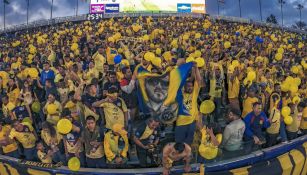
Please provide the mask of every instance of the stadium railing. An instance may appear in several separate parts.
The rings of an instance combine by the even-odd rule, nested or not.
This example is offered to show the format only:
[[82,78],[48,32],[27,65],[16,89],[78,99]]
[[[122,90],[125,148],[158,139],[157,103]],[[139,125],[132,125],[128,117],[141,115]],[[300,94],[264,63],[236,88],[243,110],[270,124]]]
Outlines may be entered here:
[[[83,21],[88,19],[88,14],[85,14],[76,16],[59,17],[51,19],[44,19],[31,22],[27,25],[28,24],[22,24],[10,26],[4,29],[0,29],[0,34],[2,34],[8,32],[13,32],[28,29],[45,26],[53,25],[61,23],[68,21],[74,22],[75,21]],[[201,14],[185,13],[163,12],[133,12],[129,13],[123,13],[103,14],[101,18],[121,17],[128,16],[130,17],[147,16],[161,17],[172,16],[180,17],[185,16],[190,16],[196,18],[201,18],[205,15]],[[211,15],[209,16],[213,19],[220,19],[231,22],[245,23],[252,24],[260,26],[273,27],[271,28],[281,29],[285,31],[293,32],[303,34],[307,34],[307,31],[305,31],[288,27],[283,27],[279,25],[262,22],[249,19],[235,17],[227,16],[219,16]]]

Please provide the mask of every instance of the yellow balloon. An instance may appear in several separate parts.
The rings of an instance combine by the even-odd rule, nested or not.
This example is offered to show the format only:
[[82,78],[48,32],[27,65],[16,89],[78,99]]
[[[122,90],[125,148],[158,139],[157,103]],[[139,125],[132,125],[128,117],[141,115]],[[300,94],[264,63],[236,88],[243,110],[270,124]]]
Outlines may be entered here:
[[287,125],[288,125],[292,124],[293,120],[294,119],[290,116],[286,116],[284,119],[284,123]]
[[224,48],[227,49],[231,47],[231,43],[228,41],[227,40],[224,44]]
[[161,59],[157,57],[151,60],[152,64],[158,67],[161,67],[162,66],[161,62],[162,63]]
[[108,40],[108,41],[113,43],[115,40],[113,37],[109,37]]
[[234,68],[240,66],[240,64],[238,60],[234,60],[233,59],[232,64],[234,67]]
[[271,48],[269,49],[273,48],[273,44],[271,43],[269,43],[268,48]]
[[248,71],[247,78],[252,81],[256,79],[256,72],[254,71],[250,71],[249,73]]
[[196,50],[194,54],[195,57],[201,57],[201,52],[198,50]]
[[80,161],[77,157],[73,157],[69,159],[68,164],[68,168],[72,171],[78,171],[80,168]]
[[299,72],[299,70],[297,66],[292,66],[291,70],[294,74],[298,74]]
[[149,40],[149,36],[148,35],[144,35],[143,38],[144,41],[148,41]]
[[275,55],[275,59],[278,61],[280,61],[281,60],[283,56],[282,53],[276,53]]
[[292,93],[296,93],[298,90],[298,86],[293,84],[291,84],[289,88],[290,92]]
[[278,53],[284,54],[282,53],[284,53],[284,49],[282,48],[278,48]]
[[199,57],[200,58],[196,58],[195,61],[197,63],[197,67],[203,67],[205,64],[205,62],[203,58]]
[[188,57],[186,60],[186,63],[190,62],[194,62],[196,60],[192,57]]
[[195,39],[199,39],[201,36],[201,34],[200,33],[196,33],[195,35]]
[[298,104],[301,100],[299,96],[294,96],[292,100],[292,101],[294,104]]
[[211,100],[206,100],[202,102],[200,106],[200,112],[203,114],[209,114],[213,112],[215,108],[215,105],[213,101]]
[[159,55],[160,55],[162,51],[160,50],[162,49],[158,48],[156,50],[156,54]]
[[51,115],[58,113],[57,112],[57,106],[54,104],[48,104],[47,107],[47,113]]
[[155,58],[155,54],[151,52],[146,52],[144,56],[144,58],[146,61],[150,61],[154,59]]
[[286,106],[282,108],[281,112],[283,116],[289,116],[291,112],[291,111],[290,107]]
[[301,83],[301,79],[298,77],[297,77],[293,79],[293,81],[295,84],[295,85],[299,86]]
[[72,129],[72,124],[70,120],[66,119],[63,119],[59,120],[57,124],[57,128],[58,132],[60,132],[62,134],[68,134]]
[[32,122],[30,118],[29,117],[25,117],[22,121],[23,123],[26,122],[27,122],[32,125]]

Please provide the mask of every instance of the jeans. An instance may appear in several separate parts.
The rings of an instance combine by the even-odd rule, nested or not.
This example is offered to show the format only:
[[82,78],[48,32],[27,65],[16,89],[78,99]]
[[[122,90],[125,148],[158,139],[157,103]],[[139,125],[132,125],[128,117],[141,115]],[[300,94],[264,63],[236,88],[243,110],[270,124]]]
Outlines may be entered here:
[[196,127],[196,123],[194,122],[192,123],[187,125],[177,126],[175,128],[175,141],[178,142],[183,142],[189,145],[191,145],[193,141],[195,129]]
[[291,132],[287,131],[287,135],[289,140],[293,140],[293,139],[297,138],[297,132]]
[[277,141],[277,136],[278,138],[279,134],[271,134],[267,133],[266,138],[266,143],[267,141],[266,146],[266,147],[270,147],[276,145]]
[[214,100],[215,106],[214,115],[214,119],[216,123],[218,123],[218,119],[221,117],[221,113],[222,99],[221,97],[215,97]]
[[65,163],[66,161],[65,160],[65,156],[63,154],[62,155],[60,151],[58,151],[52,154],[52,161],[55,163],[59,163],[60,162]]
[[5,153],[6,156],[12,157],[18,159],[20,155],[19,154],[18,150],[13,151],[8,153]]
[[105,157],[93,159],[88,157],[86,157],[86,161],[88,169],[89,168],[105,168],[106,166],[106,164]]
[[36,149],[35,147],[31,148],[24,148],[24,153],[25,159],[31,161],[35,161],[37,157],[36,154],[37,156]]
[[284,121],[281,121],[280,124],[280,133],[281,141],[284,142],[288,140],[287,137],[286,131],[286,127]]

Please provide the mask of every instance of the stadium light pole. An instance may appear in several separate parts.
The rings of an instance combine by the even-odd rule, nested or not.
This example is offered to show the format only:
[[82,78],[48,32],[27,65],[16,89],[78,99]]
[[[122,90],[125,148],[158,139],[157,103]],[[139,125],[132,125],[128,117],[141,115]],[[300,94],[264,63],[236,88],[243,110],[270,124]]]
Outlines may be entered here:
[[51,2],[51,10],[50,19],[52,19],[53,7],[53,0]]
[[9,2],[8,0],[3,0],[3,6],[4,4],[3,9],[4,7],[3,12],[4,13],[3,17],[4,21],[3,19],[3,26],[5,30],[6,26],[6,5],[10,3]]
[[79,4],[79,0],[76,0],[76,16],[78,16],[78,10]]
[[241,12],[241,0],[237,0],[239,1],[239,6],[240,18],[242,17]]
[[28,26],[29,14],[29,1],[31,0],[27,0],[27,24]]
[[217,0],[217,4],[218,14],[219,17],[219,0]]
[[262,22],[262,7],[261,0],[259,0],[259,4],[260,16]]
[[283,25],[283,4],[285,4],[285,1],[283,0],[278,0],[278,4],[279,2],[281,6],[281,11],[282,23],[282,27]]
[[302,4],[298,4],[297,7],[298,11],[299,9],[300,21],[300,27],[299,25],[300,29],[302,29],[302,24],[301,26],[302,22],[301,17],[301,12],[304,7]]

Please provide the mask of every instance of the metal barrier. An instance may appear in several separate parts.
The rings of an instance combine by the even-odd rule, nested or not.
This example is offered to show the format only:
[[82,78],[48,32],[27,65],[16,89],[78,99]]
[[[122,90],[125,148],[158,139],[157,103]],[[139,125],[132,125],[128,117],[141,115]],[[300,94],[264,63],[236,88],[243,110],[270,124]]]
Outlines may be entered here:
[[[51,25],[62,23],[68,21],[83,21],[87,20],[87,15],[89,14],[82,14],[84,15],[73,16],[61,17],[50,19],[40,20],[32,22],[31,21],[28,25],[26,24],[21,24],[8,27],[5,29],[0,29],[0,34],[8,32],[14,32],[22,30]],[[186,13],[168,12],[134,12],[132,13],[126,13],[108,14],[104,14],[102,18],[121,17],[127,16],[132,17],[146,16],[163,17],[174,16],[178,17],[189,16],[196,18],[200,18],[203,17],[203,14]],[[292,28],[286,27],[282,27],[278,25],[247,19],[235,17],[227,16],[221,16],[211,15],[209,16],[213,19],[220,19],[231,22],[235,22],[252,24],[260,26],[264,26],[283,30],[307,35],[307,31],[300,30]]]

